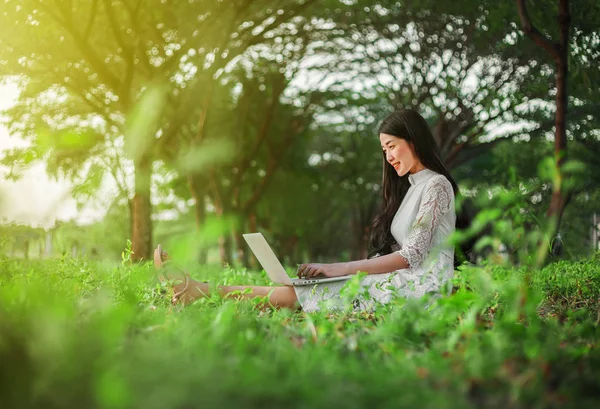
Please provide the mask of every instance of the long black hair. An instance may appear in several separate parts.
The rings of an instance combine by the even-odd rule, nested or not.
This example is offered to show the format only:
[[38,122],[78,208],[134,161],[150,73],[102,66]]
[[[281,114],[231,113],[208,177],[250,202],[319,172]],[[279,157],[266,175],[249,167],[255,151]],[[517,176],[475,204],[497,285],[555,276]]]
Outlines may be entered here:
[[[402,109],[394,112],[384,119],[379,128],[378,135],[383,133],[403,139],[413,145],[415,154],[423,165],[427,168],[446,177],[452,185],[455,196],[459,195],[459,188],[441,158],[439,149],[429,126],[423,117],[414,110]],[[385,154],[382,150],[383,164],[383,175],[382,179],[383,203],[382,209],[379,215],[375,217],[371,231],[369,256],[389,254],[395,241],[391,233],[391,223],[410,186],[407,174],[399,177],[391,164],[387,160]],[[462,229],[470,225],[471,216],[465,208],[461,206],[461,212],[457,217],[456,229]],[[461,262],[464,254],[468,254],[472,247],[472,243],[463,243],[457,252],[460,257],[455,257],[455,266]]]

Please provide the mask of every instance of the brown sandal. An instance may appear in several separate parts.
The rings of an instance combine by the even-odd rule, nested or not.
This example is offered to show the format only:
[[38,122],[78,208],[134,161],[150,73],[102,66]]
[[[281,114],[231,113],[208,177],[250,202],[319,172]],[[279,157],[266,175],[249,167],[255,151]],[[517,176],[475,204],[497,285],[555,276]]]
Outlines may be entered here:
[[180,278],[174,278],[173,276],[169,276],[168,271],[176,270],[179,276],[183,275],[183,280],[184,284],[183,289],[176,291],[176,286],[180,284],[180,283],[173,285],[174,294],[170,300],[173,305],[177,304],[181,297],[185,295],[189,289],[190,281],[191,279],[189,274],[177,267],[165,251],[164,252],[160,243],[154,251],[154,263],[156,270],[162,273],[158,275],[158,278],[161,283],[167,283],[176,280],[180,280]]

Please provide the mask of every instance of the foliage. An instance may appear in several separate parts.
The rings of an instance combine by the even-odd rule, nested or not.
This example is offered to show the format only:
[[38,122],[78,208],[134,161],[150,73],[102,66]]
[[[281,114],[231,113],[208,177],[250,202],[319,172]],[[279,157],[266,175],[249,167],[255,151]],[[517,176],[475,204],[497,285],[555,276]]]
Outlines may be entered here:
[[100,221],[84,226],[79,225],[74,221],[57,221],[52,228],[36,228],[25,225],[9,224],[0,225],[0,254],[23,257],[52,258],[62,255],[85,255],[93,259],[100,258],[107,260],[117,260],[130,232],[129,227],[130,223],[127,206],[115,201],[108,209],[105,217]]
[[[500,223],[495,227],[510,226],[504,241],[507,245],[513,238],[517,238],[517,233],[522,234],[523,230],[512,230],[518,222],[527,231],[542,229],[552,193],[552,183],[554,175],[554,166],[547,166],[553,152],[552,142],[545,139],[536,138],[528,141],[505,141],[498,144],[489,152],[480,156],[454,172],[455,176],[461,181],[461,187],[470,194],[480,196],[479,206],[483,209],[497,209],[501,211],[496,220]],[[590,228],[593,213],[598,211],[595,198],[599,195],[594,168],[593,147],[586,149],[575,141],[569,156],[571,163],[566,169],[569,174],[568,183],[565,188],[573,194],[573,199],[566,211],[560,232],[563,239],[564,249],[563,256],[572,259],[590,256]],[[506,202],[500,196],[511,195],[512,211],[507,211]],[[522,243],[513,243],[519,247]]]
[[31,249],[31,245],[36,243],[40,254],[43,247],[42,243],[45,239],[45,231],[41,228],[35,228],[20,224],[8,224],[0,225],[0,252],[6,254],[17,255],[26,258],[30,257]]
[[534,276],[535,283],[547,296],[546,310],[551,314],[555,314],[562,320],[567,319],[575,311],[583,309],[590,311],[600,311],[600,288],[598,278],[598,265],[600,253],[596,253],[594,258],[571,262],[563,261],[551,264]]
[[[486,137],[492,130],[498,140],[511,135],[507,129],[496,130],[505,122],[517,122],[519,110],[531,106],[530,101],[544,99],[547,92],[545,67],[531,47],[519,40],[517,27],[508,23],[511,17],[510,8],[491,4],[456,2],[440,4],[432,1],[406,2],[399,5],[396,1],[356,1],[349,7],[330,7],[332,30],[319,32],[323,40],[314,52],[321,56],[315,70],[333,78],[329,90],[333,95],[326,106],[336,113],[347,109],[351,112],[366,108],[362,115],[379,117],[393,108],[411,107],[420,111],[430,122],[444,159],[451,168],[457,167],[489,149],[496,143]],[[365,99],[379,102],[376,110],[370,109]],[[360,85],[344,78],[360,78]],[[341,54],[343,59],[333,57]]]
[[[102,264],[68,258],[51,262],[21,262],[0,258],[0,352],[1,406],[6,408],[69,407],[180,407],[184,406],[243,407],[285,406],[290,407],[363,407],[369,405],[403,407],[594,407],[598,402],[598,291],[598,258],[581,264],[563,262],[538,272],[529,296],[522,306],[522,271],[492,266],[465,269],[457,275],[454,294],[424,309],[425,301],[398,301],[373,313],[306,314],[257,308],[256,302],[236,302],[213,297],[184,308],[170,306],[153,279],[152,267]],[[214,283],[267,284],[265,276],[245,271],[203,269],[194,273]],[[585,292],[578,293],[570,276],[559,272],[575,269],[585,276]],[[557,319],[550,309],[561,304],[560,296],[569,301],[571,308]]]
[[[151,248],[151,179],[154,161],[174,153],[198,153],[190,149],[190,139],[202,142],[203,121],[212,98],[213,88],[221,75],[232,68],[247,49],[271,40],[275,31],[291,19],[299,17],[314,1],[293,2],[273,0],[224,2],[220,1],[172,3],[167,9],[163,1],[151,0],[134,4],[128,1],[64,1],[30,0],[23,2],[8,1],[0,16],[0,49],[1,82],[11,80],[18,83],[21,91],[14,105],[6,113],[5,122],[11,130],[31,142],[29,147],[12,149],[4,155],[2,164],[10,168],[9,177],[18,178],[20,168],[42,160],[52,176],[70,178],[77,185],[73,193],[82,199],[96,194],[104,179],[111,179],[116,188],[118,199],[125,197],[131,200],[132,239],[136,258],[149,257]],[[293,53],[287,48],[280,53],[291,59]]]
[[[44,160],[48,174],[73,180],[73,194],[83,200],[103,192],[122,204],[141,191],[150,209],[118,219],[129,228],[141,217],[147,225],[167,211],[196,226],[196,234],[218,217],[231,221],[219,242],[224,254],[232,252],[231,237],[242,251],[240,231],[262,230],[281,245],[282,255],[289,260],[307,256],[313,259],[362,257],[370,223],[378,205],[380,169],[375,132],[379,120],[396,106],[412,106],[427,118],[459,183],[484,191],[491,180],[508,187],[511,166],[528,186],[540,187],[530,194],[542,196],[533,213],[538,217],[548,203],[546,182],[537,181],[537,165],[547,153],[545,138],[553,125],[553,63],[520,32],[516,4],[507,2],[365,1],[216,1],[168,2],[145,0],[137,5],[129,1],[67,1],[29,0],[8,2],[0,14],[0,80],[18,83],[21,91],[15,105],[6,112],[3,122],[32,145],[4,152],[2,164],[10,170],[6,177],[17,178],[20,168]],[[598,94],[591,85],[598,76],[598,6],[590,0],[572,3],[572,42],[570,61],[568,130],[573,157],[588,165],[587,180],[574,190],[573,203],[584,206],[586,214],[565,219],[565,233],[571,236],[585,230],[598,185]],[[544,0],[538,8],[529,7],[531,21],[549,37],[556,38],[557,24],[546,16],[557,11],[555,0]],[[116,255],[123,240],[120,228],[109,251]],[[144,240],[165,235],[163,228],[158,235],[145,228]],[[201,237],[195,241],[199,252],[206,250],[200,243],[217,243]],[[585,254],[583,246],[569,248],[571,255]],[[128,212],[139,207],[129,202]]]
[[[19,83],[20,95],[1,120],[31,145],[3,152],[1,163],[9,169],[8,178],[18,178],[20,168],[43,160],[50,175],[74,181],[73,193],[82,200],[98,193],[109,178],[118,192],[103,221],[84,227],[68,221],[48,231],[25,226],[0,225],[0,408],[135,407],[461,407],[596,407],[599,401],[600,255],[588,256],[587,232],[600,195],[599,92],[592,86],[600,78],[598,21],[600,9],[594,0],[572,2],[567,136],[571,147],[565,186],[573,195],[564,217],[565,262],[558,259],[541,269],[533,268],[539,239],[550,249],[553,238],[543,236],[544,216],[558,172],[548,164],[552,149],[547,136],[553,124],[553,64],[520,32],[515,2],[482,1],[308,0],[206,1],[124,0],[6,0],[0,14],[0,80]],[[270,284],[264,275],[247,270],[193,264],[204,250],[221,248],[221,261],[236,261],[228,252],[245,249],[240,232],[262,230],[286,263],[363,257],[369,224],[378,205],[381,159],[376,132],[379,119],[398,106],[412,106],[426,117],[464,193],[474,198],[481,210],[471,230],[455,234],[454,240],[482,232],[480,266],[463,266],[456,276],[452,295],[438,300],[397,300],[374,311],[306,314],[260,307],[261,299],[243,303],[214,296],[185,308],[169,305],[168,287],[156,284],[152,266],[131,264],[142,255],[129,231],[145,231],[143,240],[158,239],[188,264],[193,275],[216,284]],[[556,38],[556,0],[544,0],[529,8],[532,21],[547,38]],[[30,242],[42,251],[50,233],[56,257],[46,260],[16,260],[31,253]],[[354,279],[345,290],[348,298],[359,289]],[[88,257],[70,257],[74,244]],[[131,228],[140,217],[149,229]]]

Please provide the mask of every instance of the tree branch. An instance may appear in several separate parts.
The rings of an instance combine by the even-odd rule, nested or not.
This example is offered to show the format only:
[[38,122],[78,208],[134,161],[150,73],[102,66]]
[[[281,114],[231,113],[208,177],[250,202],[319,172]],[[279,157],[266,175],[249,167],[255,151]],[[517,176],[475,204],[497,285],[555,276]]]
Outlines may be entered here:
[[[245,42],[242,40],[241,44],[236,47],[237,50],[241,49],[245,50],[252,46],[257,44],[264,40],[264,36],[281,25],[284,22],[288,20],[299,12],[307,8],[317,1],[315,0],[308,0],[294,8],[288,9],[288,12],[282,14],[274,19],[274,21],[266,26],[262,32],[252,37],[248,38]],[[253,31],[249,29],[249,32]]]
[[[137,34],[141,31],[138,22],[138,16],[142,0],[138,0],[134,8],[131,7],[126,0],[122,0],[123,5],[127,10],[131,25]],[[135,46],[140,54],[140,63],[141,61],[149,74],[154,68],[149,62],[146,54],[146,50],[142,42],[140,42],[138,38],[135,42]]]
[[239,167],[239,172],[236,174],[231,186],[234,200],[237,201],[239,197],[239,191],[240,193],[239,185],[252,159],[254,159],[263,143],[269,134],[269,132],[274,114],[279,103],[279,99],[285,87],[282,80],[281,82],[274,87],[273,95],[266,114],[262,122],[257,139],[251,151],[248,155],[245,155]]
[[217,214],[222,216],[223,210],[223,197],[222,192],[216,180],[215,173],[212,168],[209,172],[209,180],[214,193],[214,198],[213,198],[215,206],[217,209]]
[[251,198],[242,206],[242,210],[246,213],[250,212],[256,204],[264,192],[276,170],[281,160],[285,155],[286,152],[291,144],[291,140],[298,135],[305,129],[300,120],[292,121],[291,128],[297,128],[286,132],[286,136],[283,143],[280,145],[280,149],[278,149],[271,154],[269,158],[269,163],[267,171],[260,184],[255,190]]
[[88,21],[84,30],[84,34],[83,35],[86,42],[89,38],[95,19],[97,11],[98,0],[93,0],[91,6],[90,14],[88,18]]
[[131,46],[125,41],[109,0],[103,0],[103,2],[114,37],[117,43],[121,47],[126,65],[125,76],[121,82],[119,91],[120,97],[119,101],[122,105],[126,113],[131,107],[131,86],[135,72],[134,67],[134,61],[135,57]]
[[129,197],[129,190],[123,184],[118,176],[118,170],[120,170],[118,166],[112,166],[115,164],[106,159],[109,158],[102,155],[98,155],[98,158],[105,168],[109,170],[109,172],[115,181],[117,188],[125,197]]
[[97,54],[92,51],[92,48],[87,41],[82,38],[73,25],[67,11],[59,8],[62,12],[64,16],[64,20],[53,13],[50,8],[43,5],[41,2],[39,6],[43,7],[50,16],[71,35],[75,44],[84,57],[92,66],[108,87],[112,88],[116,93],[119,88],[119,80],[114,74],[107,69],[104,63]]
[[549,53],[556,61],[560,61],[560,53],[557,45],[542,35],[536,27],[532,25],[531,21],[526,8],[525,0],[516,0],[518,11],[520,18],[523,31],[528,36],[537,44]]
[[113,12],[112,7],[108,0],[103,0],[104,6],[106,10],[108,18],[109,23],[112,30],[117,43],[123,50],[125,52],[129,47],[125,42],[123,36],[121,35],[121,31],[119,27],[115,16]]

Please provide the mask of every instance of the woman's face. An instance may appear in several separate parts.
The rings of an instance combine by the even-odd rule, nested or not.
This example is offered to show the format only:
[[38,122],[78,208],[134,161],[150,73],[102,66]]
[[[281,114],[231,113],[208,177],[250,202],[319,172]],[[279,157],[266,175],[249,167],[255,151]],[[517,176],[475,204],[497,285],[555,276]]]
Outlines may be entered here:
[[387,162],[393,166],[399,176],[403,176],[408,172],[415,173],[424,168],[415,153],[412,145],[405,140],[382,132],[379,137],[380,137],[381,146],[385,155]]

